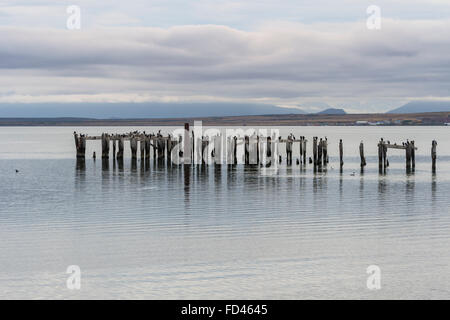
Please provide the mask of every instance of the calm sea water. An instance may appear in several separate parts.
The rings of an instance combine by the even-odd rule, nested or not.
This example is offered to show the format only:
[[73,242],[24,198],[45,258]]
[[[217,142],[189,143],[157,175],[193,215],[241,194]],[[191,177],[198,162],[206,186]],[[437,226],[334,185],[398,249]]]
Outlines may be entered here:
[[[450,127],[304,127],[293,132],[297,135],[304,135],[312,142],[312,135],[329,136],[330,163],[326,172],[314,173],[310,164],[306,168],[281,166],[277,174],[270,175],[257,168],[248,166],[168,167],[152,163],[147,167],[139,161],[135,167],[127,157],[123,166],[91,160],[92,151],[100,152],[100,143],[90,143],[84,168],[77,165],[72,134],[74,130],[92,134],[129,131],[139,129],[151,132],[151,128],[7,128],[0,128],[0,298],[69,298],[231,299],[399,298],[450,298]],[[416,172],[406,173],[403,152],[389,150],[390,167],[384,175],[378,173],[376,144],[380,137],[397,142],[414,139],[418,148]],[[69,290],[66,286],[68,265],[78,265],[81,269],[81,290]],[[378,265],[381,270],[381,290],[369,290],[366,285],[368,265]],[[431,172],[430,146],[433,139],[438,140],[438,162],[436,175]],[[360,140],[364,140],[368,165],[364,172],[360,172],[358,148]],[[342,173],[338,168],[338,141],[344,139],[345,163]],[[281,127],[283,136],[293,130]],[[308,143],[308,157],[312,153]]]

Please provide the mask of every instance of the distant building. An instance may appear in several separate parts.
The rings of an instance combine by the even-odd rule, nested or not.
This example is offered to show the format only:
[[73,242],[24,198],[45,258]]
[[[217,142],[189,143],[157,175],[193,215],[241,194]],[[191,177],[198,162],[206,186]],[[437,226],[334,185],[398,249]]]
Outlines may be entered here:
[[370,123],[367,121],[356,121],[355,124],[358,125],[367,125]]

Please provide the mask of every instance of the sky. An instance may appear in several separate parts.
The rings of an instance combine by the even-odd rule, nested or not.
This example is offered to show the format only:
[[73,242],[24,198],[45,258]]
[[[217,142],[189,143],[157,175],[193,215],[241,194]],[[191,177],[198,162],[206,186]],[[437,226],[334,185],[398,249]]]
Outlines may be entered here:
[[[263,103],[291,108],[301,108],[313,112],[324,104],[351,112],[380,112],[392,109],[414,100],[450,100],[450,0],[382,0],[376,1],[354,0],[266,0],[242,1],[220,0],[94,0],[0,0],[0,103],[135,102],[218,102]],[[80,28],[70,29],[67,24],[72,12],[67,13],[67,8],[74,5],[80,8]],[[373,11],[366,12],[373,4],[380,9],[380,28],[373,28]]]

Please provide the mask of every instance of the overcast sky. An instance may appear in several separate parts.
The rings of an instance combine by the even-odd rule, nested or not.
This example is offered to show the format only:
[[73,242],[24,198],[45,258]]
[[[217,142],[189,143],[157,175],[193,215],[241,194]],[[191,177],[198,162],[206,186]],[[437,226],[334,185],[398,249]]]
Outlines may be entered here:
[[[200,102],[256,102],[288,107],[314,108],[325,103],[334,107],[342,107],[351,112],[367,112],[386,111],[412,100],[450,100],[450,0],[382,0],[378,1],[352,0],[265,0],[243,1],[215,0],[78,0],[0,0],[0,102],[137,102],[141,101]],[[72,4],[81,8],[81,30],[68,30],[66,24],[69,15],[66,10]],[[369,16],[366,11],[371,4],[381,8],[381,30],[369,30],[366,23]]]

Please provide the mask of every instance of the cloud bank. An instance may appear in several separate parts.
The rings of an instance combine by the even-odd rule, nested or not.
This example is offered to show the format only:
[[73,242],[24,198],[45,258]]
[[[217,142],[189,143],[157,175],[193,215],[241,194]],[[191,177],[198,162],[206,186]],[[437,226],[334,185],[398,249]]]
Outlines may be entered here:
[[284,22],[267,23],[257,29],[249,31],[218,25],[189,25],[160,28],[143,27],[95,28],[72,30],[7,26],[0,27],[0,102],[142,102],[146,101],[189,102],[205,102],[212,101],[265,103],[292,107],[312,101],[318,101],[349,110],[369,111],[388,110],[414,99],[450,98],[450,20],[399,20],[383,19],[382,29],[378,31],[367,30],[365,21],[342,23],[323,23],[307,24]]

